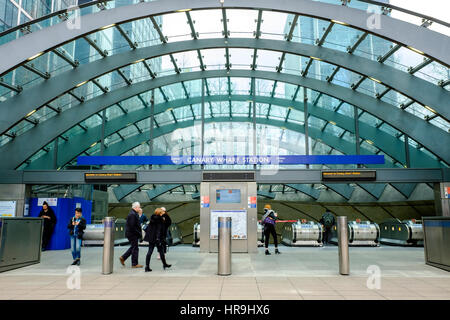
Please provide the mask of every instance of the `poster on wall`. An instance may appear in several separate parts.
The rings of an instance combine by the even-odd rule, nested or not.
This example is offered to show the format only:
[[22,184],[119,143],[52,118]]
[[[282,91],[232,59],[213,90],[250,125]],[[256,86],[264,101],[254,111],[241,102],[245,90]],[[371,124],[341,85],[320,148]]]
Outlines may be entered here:
[[30,216],[29,215],[29,204],[25,204],[24,207],[24,217]]
[[232,239],[247,239],[247,210],[212,210],[210,218],[210,239],[218,239],[218,217],[232,217]]
[[38,198],[38,206],[42,206],[43,204],[43,202],[47,202],[50,207],[56,207],[57,205],[57,198]]
[[0,201],[0,217],[15,217],[16,205],[16,201]]

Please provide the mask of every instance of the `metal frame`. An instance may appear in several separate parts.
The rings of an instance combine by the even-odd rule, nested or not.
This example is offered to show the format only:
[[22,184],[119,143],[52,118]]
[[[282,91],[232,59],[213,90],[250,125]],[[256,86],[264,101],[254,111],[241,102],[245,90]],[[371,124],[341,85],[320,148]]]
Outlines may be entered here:
[[[450,119],[450,92],[421,78],[413,77],[408,73],[378,62],[336,50],[311,45],[280,40],[229,38],[225,42],[223,38],[215,39],[191,40],[152,46],[124,52],[80,66],[73,70],[70,70],[32,87],[15,96],[8,99],[0,104],[0,113],[4,114],[4,118],[0,123],[0,132],[5,132],[23,118],[27,114],[75,88],[81,84],[91,80],[95,83],[96,78],[134,63],[143,62],[143,60],[165,55],[169,55],[173,59],[173,53],[215,48],[249,48],[269,50],[309,57],[314,57],[329,63],[336,65],[336,69],[343,68],[362,75],[361,79],[372,78],[386,86],[392,88],[415,101],[427,106],[446,119]],[[353,89],[359,87],[357,82]]]
[[[428,148],[432,152],[448,163],[450,156],[450,150],[445,146],[450,145],[450,137],[446,132],[426,122],[403,110],[394,107],[384,102],[353,90],[318,80],[274,72],[243,70],[215,70],[213,71],[204,71],[183,73],[145,81],[112,91],[105,95],[101,95],[84,103],[82,108],[73,108],[61,113],[55,121],[55,117],[48,120],[47,125],[52,123],[56,125],[37,126],[15,139],[26,139],[24,137],[40,137],[37,147],[41,147],[63,133],[82,120],[118,102],[155,88],[179,82],[205,78],[230,77],[251,77],[279,81],[304,86],[331,96],[338,97],[386,122]],[[1,150],[12,147],[17,141],[6,144]],[[433,135],[436,139],[428,139]],[[8,153],[10,157],[14,153]]]
[[[379,16],[381,29],[368,29],[367,20],[371,14],[358,9],[305,0],[285,0],[281,2],[275,2],[271,0],[227,0],[226,4],[221,4],[216,0],[199,0],[195,2],[182,0],[166,0],[159,2],[143,2],[136,4],[102,11],[80,17],[80,28],[71,30],[63,23],[58,24],[40,31],[34,32],[7,43],[0,47],[0,56],[9,58],[0,60],[0,76],[18,65],[39,54],[53,49],[72,40],[102,29],[106,26],[111,26],[155,15],[173,12],[188,8],[192,10],[203,9],[250,8],[302,14],[306,16],[327,20],[338,21],[345,25],[369,32],[403,45],[409,46],[425,53],[428,57],[432,57],[446,66],[450,66],[449,47],[449,39],[445,35],[384,15]],[[15,51],[14,55],[8,54]]]
[[[49,132],[48,128],[40,128],[40,133],[33,129],[29,132],[16,138],[15,143],[6,145],[0,149],[0,153],[10,154],[3,164],[7,168],[15,168],[22,162],[40,149],[39,144],[48,139],[50,141],[54,139],[52,135],[59,136],[63,134],[62,132],[66,127],[65,118],[56,117],[49,120],[49,125],[54,131]],[[163,103],[154,106],[155,110],[149,114],[147,108],[143,108],[132,112],[128,112],[112,120],[107,123],[104,130],[98,128],[101,126],[91,128],[86,130],[95,132],[102,131],[104,138],[120,130],[130,123],[136,123],[149,117],[152,119],[152,114],[159,114],[164,112],[171,108],[175,109],[183,107],[187,105],[197,104],[202,101],[201,96],[188,99],[181,99]],[[401,163],[405,163],[405,156],[402,152],[403,142],[395,137],[363,122],[358,125],[362,131],[362,138],[372,140],[377,147],[390,156]],[[277,98],[271,98],[266,96],[230,95],[217,95],[205,97],[205,102],[226,101],[248,101],[251,99],[259,103],[272,104],[283,107],[290,108],[293,110],[304,111],[304,104],[300,102]],[[332,121],[338,126],[349,132],[354,133],[354,119],[345,115],[322,108],[309,105],[309,113],[313,116],[328,121]],[[410,151],[414,165],[421,167],[438,167],[439,163],[416,149]],[[91,145],[97,141],[98,136],[94,136],[94,139],[84,140],[84,144]],[[69,125],[75,125],[78,119],[68,118],[71,122]],[[78,117],[84,117],[82,111],[77,112]],[[86,108],[85,111],[90,112]]]
[[[84,177],[85,171],[77,170],[57,171],[53,170],[39,171],[0,171],[0,184],[43,184],[47,185],[56,184],[85,184]],[[377,169],[377,178],[375,183],[428,183],[441,182],[445,181],[445,177],[450,176],[450,169],[446,168],[435,169]],[[137,183],[142,184],[199,184],[202,180],[202,174],[203,170],[184,170],[181,176],[179,170],[140,170],[136,171],[130,171],[137,173]],[[257,183],[264,184],[303,184],[322,183],[321,176],[322,170],[316,169],[307,169],[303,170],[280,170],[277,175],[265,175],[260,170],[255,171],[255,179]],[[102,173],[115,172],[130,172],[125,170],[103,170]]]

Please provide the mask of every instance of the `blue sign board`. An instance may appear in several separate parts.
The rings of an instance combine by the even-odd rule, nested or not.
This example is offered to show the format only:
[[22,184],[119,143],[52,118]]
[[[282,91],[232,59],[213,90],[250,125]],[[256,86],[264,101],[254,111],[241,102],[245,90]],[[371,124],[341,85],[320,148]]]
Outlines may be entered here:
[[255,164],[264,165],[271,165],[318,164],[384,164],[385,160],[383,155],[284,155],[276,156],[272,155],[258,156],[241,156],[235,155],[233,156],[79,156],[77,159],[77,165],[251,165]]

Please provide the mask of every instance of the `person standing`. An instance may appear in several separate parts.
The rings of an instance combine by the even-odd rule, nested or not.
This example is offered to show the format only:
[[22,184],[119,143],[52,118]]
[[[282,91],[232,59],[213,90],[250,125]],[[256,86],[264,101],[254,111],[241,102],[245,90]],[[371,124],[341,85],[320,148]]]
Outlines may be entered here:
[[278,218],[278,217],[277,213],[272,210],[270,204],[266,204],[264,208],[264,215],[262,218],[262,222],[264,227],[265,247],[265,252],[266,256],[271,254],[268,249],[270,235],[273,235],[272,236],[274,240],[275,250],[275,254],[279,254],[281,253],[278,249],[278,241],[276,232],[275,227],[275,222]]
[[42,243],[42,251],[45,251],[49,243],[53,233],[57,220],[56,216],[53,210],[48,204],[45,200],[42,205],[42,209],[40,212],[38,217],[40,217],[44,219],[44,225]]
[[[169,216],[165,207],[161,207],[160,209],[162,210],[163,228],[163,234],[162,238],[163,244],[164,254],[167,254],[167,250],[169,243],[167,242],[168,234],[171,239],[170,231],[169,228],[172,223],[170,216]],[[160,254],[158,254],[158,259],[160,259]]]
[[81,251],[81,247],[83,234],[86,227],[86,220],[82,216],[82,208],[75,208],[75,216],[70,219],[68,226],[69,232],[71,239],[71,246],[73,261],[72,265],[80,265]]
[[155,246],[156,246],[161,258],[162,263],[164,269],[172,267],[171,265],[166,263],[163,246],[164,226],[163,216],[164,211],[160,208],[156,208],[155,212],[150,218],[150,222],[149,226],[146,231],[146,234],[144,240],[149,243],[148,251],[146,257],[146,261],[145,272],[151,272],[150,265],[150,260]]
[[139,218],[139,222],[141,226],[142,234],[142,239],[140,240],[141,242],[145,235],[145,231],[148,226],[148,221],[149,221],[145,214],[144,215],[143,210],[141,207],[140,210],[138,212]]
[[323,230],[323,244],[329,244],[330,239],[331,235],[331,231],[332,227],[335,223],[335,219],[333,214],[328,210],[326,210],[326,211],[322,216],[322,218],[318,222],[322,224]]
[[130,255],[132,260],[132,268],[142,268],[143,266],[138,264],[138,256],[139,252],[138,241],[142,240],[142,232],[138,214],[141,209],[139,202],[133,202],[131,210],[127,217],[126,224],[126,232],[125,234],[130,243],[130,247],[119,259],[122,265],[125,266],[125,262]]

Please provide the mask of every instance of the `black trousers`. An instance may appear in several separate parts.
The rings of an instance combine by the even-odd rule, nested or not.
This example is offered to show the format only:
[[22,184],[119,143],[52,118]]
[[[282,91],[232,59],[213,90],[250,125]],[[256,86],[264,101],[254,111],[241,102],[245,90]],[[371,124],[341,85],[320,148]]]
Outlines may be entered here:
[[138,239],[136,238],[128,238],[128,239],[130,242],[130,247],[122,256],[125,261],[131,254],[132,263],[132,266],[134,266],[138,264],[138,256],[139,252],[138,243]]
[[324,244],[328,244],[331,238],[331,228],[324,227],[326,228],[324,228],[323,237],[323,242]]
[[151,256],[154,250],[155,245],[160,255],[161,260],[164,266],[166,263],[164,251],[165,243],[163,242],[159,242],[161,243],[149,243],[148,251],[146,257],[146,267],[148,267],[150,266],[150,262]]
[[48,245],[52,236],[54,228],[50,226],[48,227],[47,228],[44,224],[44,227],[42,239],[42,248],[45,249]]
[[267,250],[269,243],[269,236],[272,235],[274,242],[275,247],[277,247],[278,243],[276,231],[274,225],[267,223],[264,226],[265,247]]

